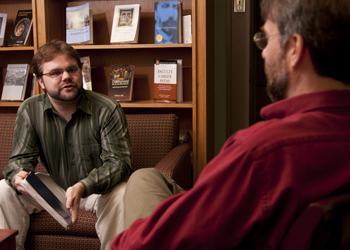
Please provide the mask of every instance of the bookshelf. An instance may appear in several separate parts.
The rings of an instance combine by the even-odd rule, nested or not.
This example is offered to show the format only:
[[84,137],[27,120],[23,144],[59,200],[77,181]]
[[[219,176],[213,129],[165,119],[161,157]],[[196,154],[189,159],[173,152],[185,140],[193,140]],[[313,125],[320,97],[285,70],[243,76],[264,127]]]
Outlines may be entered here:
[[[6,47],[0,47],[0,58],[6,58],[0,60],[0,66],[3,71],[8,63],[29,63],[38,47],[53,39],[65,40],[65,21],[66,7],[79,5],[86,2],[90,3],[93,19],[93,26],[94,44],[73,46],[82,56],[90,56],[92,74],[93,90],[104,94],[108,91],[106,68],[114,64],[135,64],[134,90],[133,97],[134,101],[122,103],[125,113],[174,113],[179,116],[180,130],[184,133],[189,132],[192,137],[194,176],[198,175],[206,161],[206,62],[205,1],[191,0],[183,0],[183,15],[192,14],[192,44],[154,44],[154,0],[147,0],[143,1],[135,0],[114,1],[110,0],[93,0],[89,1],[65,0],[60,1],[54,0],[16,0],[0,3],[0,12],[7,12],[9,21],[13,22],[18,8],[32,8],[34,21],[33,26],[33,46],[12,48]],[[178,58],[183,59],[183,79],[184,103],[157,103],[152,100],[153,68],[155,59],[173,59]],[[135,44],[110,44],[111,27],[113,19],[114,6],[118,4],[134,4],[141,3],[139,43]],[[0,102],[0,113],[4,110],[12,110],[19,106],[21,102]],[[8,25],[7,29],[12,29]],[[2,81],[0,86],[2,90]]]

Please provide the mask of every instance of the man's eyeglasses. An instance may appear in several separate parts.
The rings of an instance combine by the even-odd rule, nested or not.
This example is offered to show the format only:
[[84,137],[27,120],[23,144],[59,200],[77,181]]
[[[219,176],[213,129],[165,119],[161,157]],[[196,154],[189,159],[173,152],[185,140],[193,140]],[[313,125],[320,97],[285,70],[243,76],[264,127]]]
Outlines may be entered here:
[[253,40],[258,48],[262,50],[267,46],[268,38],[265,32],[260,32],[262,31],[255,33],[254,37],[253,35]]
[[41,76],[47,76],[51,78],[56,79],[62,77],[63,73],[66,72],[71,75],[74,74],[76,74],[80,72],[80,68],[78,66],[74,65],[70,66],[65,69],[61,69],[61,68],[54,69],[49,72],[41,74]]

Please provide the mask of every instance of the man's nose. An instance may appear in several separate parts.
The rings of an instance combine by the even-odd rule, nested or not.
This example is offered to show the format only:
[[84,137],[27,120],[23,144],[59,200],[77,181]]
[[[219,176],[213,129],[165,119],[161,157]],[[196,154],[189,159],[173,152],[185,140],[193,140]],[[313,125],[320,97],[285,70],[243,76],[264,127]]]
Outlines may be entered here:
[[62,79],[72,78],[71,77],[71,76],[65,69],[62,74]]

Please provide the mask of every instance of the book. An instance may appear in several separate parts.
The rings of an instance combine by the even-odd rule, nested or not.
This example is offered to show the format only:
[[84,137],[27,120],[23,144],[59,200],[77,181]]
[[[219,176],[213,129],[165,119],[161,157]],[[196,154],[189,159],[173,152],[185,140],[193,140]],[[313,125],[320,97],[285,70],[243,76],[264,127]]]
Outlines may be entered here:
[[29,64],[8,64],[7,67],[2,93],[1,100],[8,100],[13,101],[20,100],[24,100],[25,96],[28,77],[29,71]]
[[85,3],[77,6],[70,7],[66,7],[66,42],[69,44],[93,44],[93,19],[89,3]]
[[3,46],[4,45],[5,35],[6,26],[7,18],[7,13],[0,13],[0,46]]
[[155,32],[154,36],[155,44],[165,44],[182,43],[182,2],[179,0],[157,0],[154,5],[154,14]]
[[140,4],[131,4],[129,5],[116,5],[114,9],[113,21],[112,25],[111,38],[110,43],[137,43],[138,41],[139,30],[140,16]]
[[125,101],[132,101],[134,73],[135,69],[134,65],[114,65],[116,66],[112,66],[112,69],[110,73],[110,78],[108,91],[108,95],[117,100],[122,102]]
[[31,37],[32,25],[32,10],[18,10],[17,15],[15,21],[14,27],[10,35],[8,42],[7,41],[8,46],[18,46],[29,45],[31,40],[31,39],[28,38]]
[[154,67],[154,79],[153,90],[154,96],[153,96],[156,101],[163,102],[183,102],[182,64],[182,59],[177,59],[173,60],[156,60]]
[[85,56],[80,58],[82,65],[82,74],[83,88],[87,90],[92,90],[91,70],[90,56]]
[[183,16],[183,42],[186,44],[191,44],[192,42],[192,28],[191,15],[187,15]]
[[24,180],[23,180],[21,184],[25,189],[30,196],[37,202],[58,222],[66,229],[72,224],[70,211],[65,206],[52,192],[36,175],[34,172],[30,172]]
[[31,92],[31,96],[36,96],[41,94],[42,92],[40,85],[38,81],[37,77],[34,76],[32,79],[32,85]]

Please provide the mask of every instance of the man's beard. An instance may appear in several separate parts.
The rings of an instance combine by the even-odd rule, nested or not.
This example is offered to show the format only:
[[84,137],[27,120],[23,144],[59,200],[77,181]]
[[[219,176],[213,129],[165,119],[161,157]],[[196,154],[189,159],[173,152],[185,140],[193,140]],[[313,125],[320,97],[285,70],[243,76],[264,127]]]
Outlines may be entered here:
[[74,90],[74,92],[69,94],[70,95],[62,95],[60,90],[54,91],[47,91],[47,88],[46,90],[47,94],[52,98],[58,101],[74,101],[79,99],[80,95],[82,92],[82,87],[76,87]]
[[285,73],[285,75],[280,76],[280,78],[271,79],[268,83],[267,86],[267,93],[271,101],[274,102],[282,100],[286,98],[286,94],[288,86],[288,77]]
[[265,72],[267,79],[267,88],[266,86],[267,93],[271,101],[274,102],[281,100],[286,98],[288,86],[289,79],[288,78],[288,74],[286,69],[285,62],[281,57],[277,62],[272,65],[268,66],[269,65],[265,65]]

